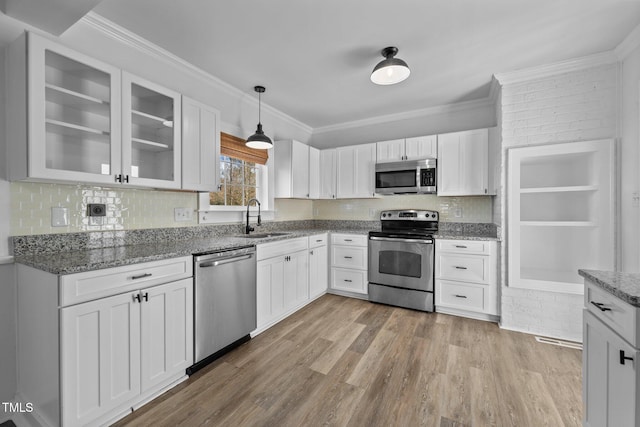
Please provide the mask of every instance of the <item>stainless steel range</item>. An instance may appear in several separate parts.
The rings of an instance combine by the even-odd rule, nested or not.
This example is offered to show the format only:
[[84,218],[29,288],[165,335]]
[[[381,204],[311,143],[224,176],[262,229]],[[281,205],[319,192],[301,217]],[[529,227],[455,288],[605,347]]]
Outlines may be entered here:
[[423,210],[392,210],[381,212],[380,216],[382,227],[380,232],[369,231],[368,254],[368,273],[369,277],[368,292],[370,301],[425,311],[434,311],[434,243],[433,236],[438,230],[438,212]]

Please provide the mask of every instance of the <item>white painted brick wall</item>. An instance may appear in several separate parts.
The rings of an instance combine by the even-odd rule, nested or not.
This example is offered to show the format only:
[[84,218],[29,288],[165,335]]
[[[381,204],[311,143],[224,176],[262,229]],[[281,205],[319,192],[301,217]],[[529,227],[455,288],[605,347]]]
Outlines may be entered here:
[[[498,221],[503,230],[507,230],[505,217],[506,175],[506,153],[509,148],[531,145],[611,138],[616,138],[618,64],[612,64],[535,80],[503,85],[500,92],[497,118],[502,130],[502,169],[501,189],[494,201],[494,219]],[[507,283],[507,240],[502,243],[502,269],[501,324],[503,328],[582,342],[582,316],[583,296],[512,288]]]

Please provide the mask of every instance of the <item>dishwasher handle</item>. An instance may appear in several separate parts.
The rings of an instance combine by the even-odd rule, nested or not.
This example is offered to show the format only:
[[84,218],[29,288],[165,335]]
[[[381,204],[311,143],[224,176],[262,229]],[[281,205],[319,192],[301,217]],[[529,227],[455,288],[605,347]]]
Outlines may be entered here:
[[211,262],[207,262],[199,263],[198,267],[203,268],[213,267],[221,265],[240,261],[252,258],[254,254],[250,254],[246,255],[237,257],[231,257],[220,260],[218,260]]

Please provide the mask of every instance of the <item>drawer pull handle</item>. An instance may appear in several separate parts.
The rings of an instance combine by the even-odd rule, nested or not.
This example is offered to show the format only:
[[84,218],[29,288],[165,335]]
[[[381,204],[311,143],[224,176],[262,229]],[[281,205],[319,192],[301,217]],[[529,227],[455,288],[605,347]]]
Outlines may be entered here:
[[344,239],[345,242],[352,242],[352,239]]
[[625,354],[624,350],[620,350],[619,354],[620,356],[620,364],[625,365],[625,361],[627,360],[631,361],[635,360],[631,357],[629,357],[625,356]]
[[344,279],[345,282],[352,282],[352,280],[350,279]]
[[461,266],[455,266],[456,269],[465,270],[467,269],[467,267]]
[[466,299],[467,297],[467,296],[455,294],[454,296],[457,298],[461,298]]
[[134,276],[131,277],[131,280],[136,280],[152,276],[152,273],[145,273],[140,275]]
[[344,256],[345,259],[351,259],[354,257],[350,256]]
[[319,239],[315,241],[319,243],[322,242],[324,241],[322,239]]
[[465,248],[466,250],[467,246],[465,245],[455,245],[456,248]]
[[590,303],[597,307],[600,311],[604,312],[608,311],[612,311],[612,309],[607,307],[604,307],[604,303],[600,303],[593,301]]

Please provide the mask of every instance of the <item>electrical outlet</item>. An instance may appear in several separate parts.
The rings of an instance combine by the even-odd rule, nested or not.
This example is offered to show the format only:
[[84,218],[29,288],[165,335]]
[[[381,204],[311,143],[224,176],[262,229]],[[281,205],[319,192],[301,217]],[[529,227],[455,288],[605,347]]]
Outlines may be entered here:
[[457,218],[461,218],[463,215],[463,211],[461,207],[456,207],[454,210],[454,217]]
[[369,217],[373,219],[376,218],[376,210],[373,208],[369,208]]
[[180,222],[191,221],[192,219],[192,210],[188,208],[174,208],[174,219],[176,222]]
[[87,207],[87,216],[92,217],[102,217],[106,216],[106,205],[104,204],[88,204]]
[[640,207],[640,194],[639,192],[636,192],[632,193],[632,207],[636,207],[634,208]]

